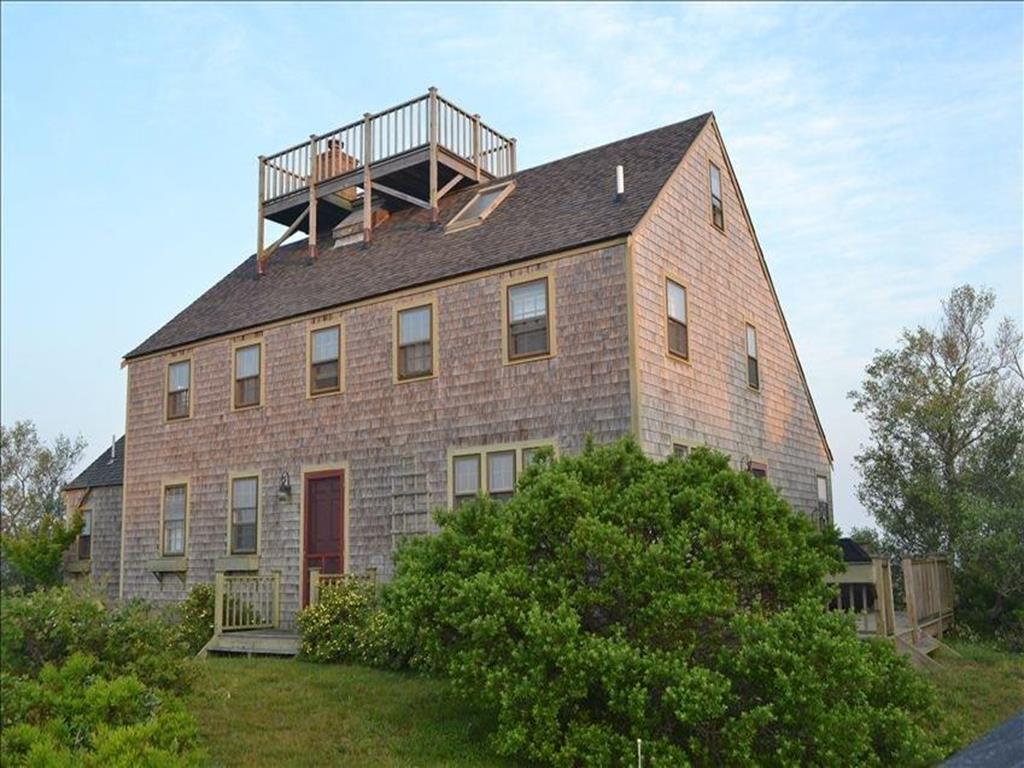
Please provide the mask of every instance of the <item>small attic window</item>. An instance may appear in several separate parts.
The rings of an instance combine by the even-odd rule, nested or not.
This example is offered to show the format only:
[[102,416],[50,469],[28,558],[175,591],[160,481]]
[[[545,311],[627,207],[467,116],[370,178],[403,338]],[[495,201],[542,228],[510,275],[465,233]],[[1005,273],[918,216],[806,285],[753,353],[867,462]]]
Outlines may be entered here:
[[456,231],[477,225],[484,221],[491,213],[511,192],[514,188],[514,182],[507,182],[480,191],[458,212],[446,226],[446,232]]

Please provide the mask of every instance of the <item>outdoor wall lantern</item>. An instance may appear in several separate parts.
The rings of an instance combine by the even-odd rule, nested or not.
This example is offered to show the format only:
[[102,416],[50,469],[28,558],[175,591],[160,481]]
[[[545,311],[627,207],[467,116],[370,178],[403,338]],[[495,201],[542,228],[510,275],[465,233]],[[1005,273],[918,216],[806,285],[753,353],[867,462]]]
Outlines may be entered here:
[[291,490],[290,477],[288,471],[283,471],[280,475],[278,493],[278,501],[285,501],[290,500],[292,491]]

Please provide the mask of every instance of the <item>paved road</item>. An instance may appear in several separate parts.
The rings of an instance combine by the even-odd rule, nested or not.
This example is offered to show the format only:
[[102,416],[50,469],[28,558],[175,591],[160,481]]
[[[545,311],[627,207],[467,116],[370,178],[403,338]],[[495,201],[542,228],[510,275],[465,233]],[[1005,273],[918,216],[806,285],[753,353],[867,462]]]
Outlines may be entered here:
[[956,754],[942,765],[946,768],[1024,768],[1024,710],[1007,722],[991,731],[980,739]]

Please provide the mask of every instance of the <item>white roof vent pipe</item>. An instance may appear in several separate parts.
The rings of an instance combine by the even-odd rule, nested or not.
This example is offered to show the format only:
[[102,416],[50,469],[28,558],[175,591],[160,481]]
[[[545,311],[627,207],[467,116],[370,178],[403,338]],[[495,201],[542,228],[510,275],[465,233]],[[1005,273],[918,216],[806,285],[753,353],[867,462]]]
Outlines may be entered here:
[[625,189],[624,180],[624,170],[623,165],[620,164],[616,166],[616,200],[621,199],[624,194]]

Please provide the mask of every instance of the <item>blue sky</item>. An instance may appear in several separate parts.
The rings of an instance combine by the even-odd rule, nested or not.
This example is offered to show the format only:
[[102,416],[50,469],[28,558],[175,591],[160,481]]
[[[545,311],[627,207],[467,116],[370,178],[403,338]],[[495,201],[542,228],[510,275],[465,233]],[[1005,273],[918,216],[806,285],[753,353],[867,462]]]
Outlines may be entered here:
[[1022,123],[1022,8],[1021,4],[595,5],[110,5],[2,5],[2,422],[34,418],[44,435],[81,432],[90,442],[89,459],[123,429],[124,379],[119,358],[254,250],[256,157],[425,91],[431,85],[517,139],[521,168],[713,109],[718,117],[834,451],[837,519],[843,527],[867,521],[854,496],[853,456],[867,431],[846,400],[875,348],[891,346],[904,326],[935,321],[940,298],[963,281],[996,288],[1000,313],[1022,318]]

